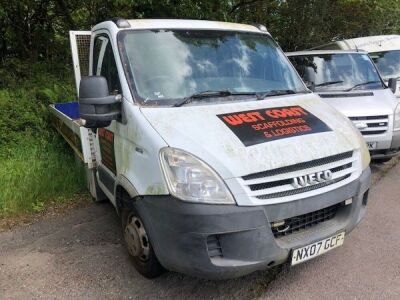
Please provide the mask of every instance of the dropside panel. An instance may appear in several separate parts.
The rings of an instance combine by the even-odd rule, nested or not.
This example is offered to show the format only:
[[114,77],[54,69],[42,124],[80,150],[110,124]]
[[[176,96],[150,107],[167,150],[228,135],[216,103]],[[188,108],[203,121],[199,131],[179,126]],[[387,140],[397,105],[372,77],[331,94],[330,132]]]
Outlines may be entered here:
[[91,169],[96,167],[96,163],[95,152],[93,144],[94,137],[94,133],[82,126],[79,117],[78,106],[78,102],[70,102],[66,103],[59,103],[50,105],[51,120],[52,124],[63,137],[82,161]]

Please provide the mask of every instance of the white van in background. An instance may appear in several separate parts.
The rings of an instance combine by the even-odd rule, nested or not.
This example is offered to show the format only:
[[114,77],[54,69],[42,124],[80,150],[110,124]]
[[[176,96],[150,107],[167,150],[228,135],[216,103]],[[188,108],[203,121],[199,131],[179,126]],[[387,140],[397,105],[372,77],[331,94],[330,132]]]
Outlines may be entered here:
[[366,52],[335,50],[316,50],[287,53],[287,55],[305,82],[324,100],[348,117],[361,132],[367,143],[372,158],[377,161],[388,161],[400,151],[400,114],[396,111],[397,100],[393,93],[382,80],[375,66]]
[[[361,37],[337,41],[324,45],[313,48],[322,50],[326,49],[337,50],[362,50],[368,52],[375,63],[381,75],[385,82],[388,82],[390,78],[400,79],[400,35],[380,35],[378,36]],[[398,98],[400,97],[400,87],[398,86],[395,93]]]

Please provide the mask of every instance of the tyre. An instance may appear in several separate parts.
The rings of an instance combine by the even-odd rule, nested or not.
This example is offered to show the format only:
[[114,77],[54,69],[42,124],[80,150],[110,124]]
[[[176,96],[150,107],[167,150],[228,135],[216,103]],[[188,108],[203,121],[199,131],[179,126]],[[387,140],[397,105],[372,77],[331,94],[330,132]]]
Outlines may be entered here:
[[146,278],[154,278],[163,274],[165,270],[161,265],[158,260],[149,239],[141,218],[134,207],[129,209],[123,209],[121,215],[122,227],[125,244],[134,266],[137,271]]

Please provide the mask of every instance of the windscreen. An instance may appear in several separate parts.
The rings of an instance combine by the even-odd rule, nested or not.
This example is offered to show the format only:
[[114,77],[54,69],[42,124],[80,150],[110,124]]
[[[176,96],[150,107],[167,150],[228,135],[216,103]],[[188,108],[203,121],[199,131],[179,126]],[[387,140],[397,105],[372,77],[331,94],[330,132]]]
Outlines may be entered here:
[[[296,92],[305,92],[306,88],[282,52],[271,38],[266,34],[250,33],[229,31],[191,30],[145,30],[143,31],[124,31],[119,34],[119,45],[126,72],[128,76],[131,88],[142,103],[154,105],[167,105],[199,92],[226,90],[232,92],[267,92],[273,90],[292,90]],[[215,99],[215,101],[225,101],[232,100],[232,96],[227,99]]]
[[334,91],[346,91],[362,89],[380,89],[384,87],[377,70],[367,54],[351,53],[341,53],[339,54],[319,54],[307,55],[291,56],[290,59],[302,78],[307,84],[315,86],[315,92]]
[[394,51],[378,52],[370,53],[370,57],[372,58],[384,80],[388,80],[391,78],[399,78],[400,76],[400,50],[396,50],[398,51]]

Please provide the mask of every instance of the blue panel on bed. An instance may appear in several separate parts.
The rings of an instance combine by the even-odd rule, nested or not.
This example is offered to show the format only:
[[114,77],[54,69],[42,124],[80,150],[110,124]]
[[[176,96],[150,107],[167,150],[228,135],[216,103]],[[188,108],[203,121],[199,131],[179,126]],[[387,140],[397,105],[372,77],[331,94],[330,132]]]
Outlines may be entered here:
[[59,103],[55,104],[55,108],[59,111],[66,115],[72,119],[79,119],[79,103],[77,102],[69,102],[65,103]]

